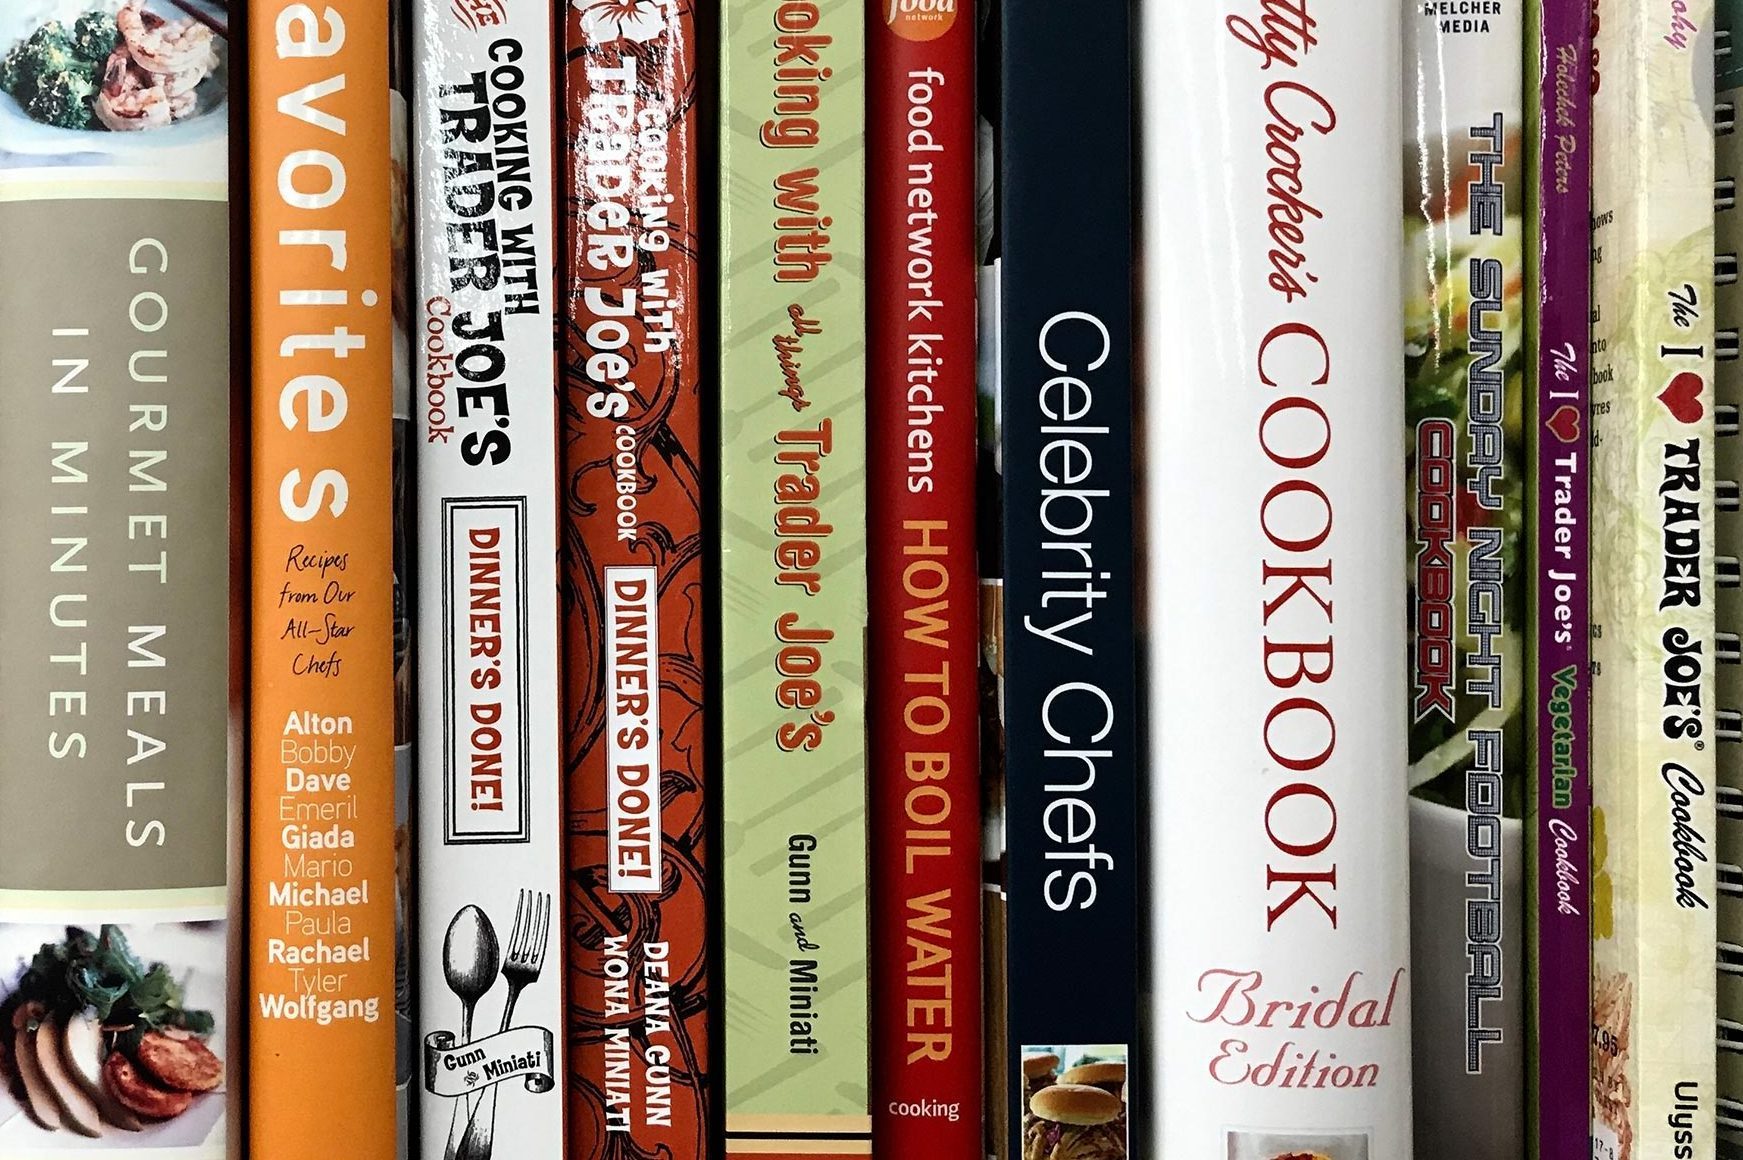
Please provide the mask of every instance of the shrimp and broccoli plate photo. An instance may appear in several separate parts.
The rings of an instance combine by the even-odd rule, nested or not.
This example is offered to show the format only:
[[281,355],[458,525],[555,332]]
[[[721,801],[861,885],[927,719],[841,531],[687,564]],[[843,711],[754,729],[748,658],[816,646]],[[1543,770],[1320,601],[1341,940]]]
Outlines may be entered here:
[[[85,0],[73,3],[8,4],[0,26],[0,121],[22,117],[34,126],[81,133],[134,133],[162,130],[203,117],[223,105],[224,44],[221,21],[202,15],[214,5],[179,4],[166,0]],[[8,124],[0,132],[13,139],[21,135]]]

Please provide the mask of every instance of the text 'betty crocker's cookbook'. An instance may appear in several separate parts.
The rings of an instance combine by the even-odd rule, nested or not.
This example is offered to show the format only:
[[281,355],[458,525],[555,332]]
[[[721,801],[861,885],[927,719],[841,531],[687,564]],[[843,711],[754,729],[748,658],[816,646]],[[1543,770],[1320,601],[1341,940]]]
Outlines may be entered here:
[[1375,1160],[1411,1154],[1411,966],[1407,948],[1406,621],[1403,353],[1397,341],[1401,268],[1397,183],[1402,144],[1400,6],[1363,4],[1282,9],[1252,0],[1171,0],[1146,9],[1140,73],[1147,83],[1143,178],[1148,604],[1155,922],[1152,945],[1162,1070],[1149,1154],[1257,1160],[1299,1156]]
[[157,0],[101,0],[94,4],[7,4],[0,8],[0,378],[7,409],[0,431],[0,548],[6,562],[0,617],[0,969],[0,1156],[128,1154],[218,1160],[238,1146],[242,1054],[236,966],[241,914],[232,824],[240,821],[242,608],[241,455],[230,351],[231,247],[227,149],[234,116],[228,81],[242,54],[225,33]]
[[557,545],[553,202],[554,23],[550,6],[526,0],[472,6],[420,0],[413,12],[411,114],[416,268],[414,310],[418,596],[418,860],[421,1155],[428,1157],[553,1156],[562,1154],[565,1075]]

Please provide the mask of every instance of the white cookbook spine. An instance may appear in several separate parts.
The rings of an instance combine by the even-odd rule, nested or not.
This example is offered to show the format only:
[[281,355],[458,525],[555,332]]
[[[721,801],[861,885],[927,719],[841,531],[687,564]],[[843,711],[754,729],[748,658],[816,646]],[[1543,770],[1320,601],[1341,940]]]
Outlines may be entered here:
[[559,926],[562,872],[554,308],[553,7],[536,0],[416,0],[411,33],[415,300],[418,654],[419,1149],[423,1157],[466,1160],[563,1154],[563,975]]
[[1147,558],[1153,796],[1156,1016],[1163,1069],[1149,1154],[1257,1160],[1304,1152],[1338,1160],[1394,1160],[1411,1156],[1406,750],[1403,393],[1400,215],[1402,9],[1391,0],[1315,6],[1240,0],[1162,0],[1144,7],[1142,48],[1144,384],[1148,510]]

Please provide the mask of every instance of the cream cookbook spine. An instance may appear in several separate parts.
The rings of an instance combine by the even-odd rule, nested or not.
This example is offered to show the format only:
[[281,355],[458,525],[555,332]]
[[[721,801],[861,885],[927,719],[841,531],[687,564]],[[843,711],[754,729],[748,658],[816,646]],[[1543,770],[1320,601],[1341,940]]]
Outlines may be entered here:
[[1595,963],[1591,1019],[1592,1155],[1598,1160],[1715,1154],[1715,1051],[1707,1028],[1715,1026],[1715,753],[1724,725],[1715,703],[1714,417],[1713,8],[1710,0],[1688,0],[1672,9],[1642,0],[1602,0],[1595,37],[1592,364],[1592,932]]
[[[1005,1050],[997,1071],[1011,1155],[1122,1158],[1131,1153],[1134,1125],[1152,1122],[1139,1093],[1138,922],[1139,781],[1142,776],[1136,692],[1132,243],[1133,101],[1130,67],[1133,29],[1127,4],[1103,5],[1092,27],[1072,8],[1045,0],[1003,0],[1001,26],[1000,82],[998,406],[1001,412],[1003,582],[1004,794],[1006,845]],[[1077,983],[1087,969],[1097,981],[1092,990]]]
[[1261,1160],[1307,1153],[1339,1160],[1410,1155],[1412,1147],[1407,793],[1405,491],[1399,444],[1404,422],[1404,360],[1396,336],[1402,316],[1400,232],[1377,227],[1397,219],[1401,124],[1402,9],[1392,1],[1306,8],[1239,0],[1173,0],[1147,7],[1142,38],[1144,267],[1150,745],[1153,797],[1157,1052],[1168,1061],[1146,1137],[1151,1154]]
[[7,419],[0,427],[0,542],[8,562],[0,611],[0,753],[0,1153],[171,1156],[216,1160],[241,1147],[242,1036],[236,959],[242,933],[238,860],[244,639],[245,403],[233,386],[230,338],[232,257],[227,141],[244,108],[230,100],[229,79],[243,58],[222,12],[200,7],[205,19],[135,0],[66,8],[64,20],[38,5],[6,5],[0,22],[0,361],[5,367]]
[[698,14],[688,2],[632,11],[607,3],[572,6],[565,12],[562,268],[566,276],[559,332],[563,379],[563,611],[566,642],[564,716],[568,816],[566,893],[569,1019],[569,1157],[588,1160],[631,1154],[706,1160],[716,1109],[708,922],[710,770],[705,760],[708,538],[704,533],[709,455],[702,440],[706,346],[699,302],[705,238],[698,178],[701,128]]
[[[1529,951],[1531,1054],[1528,1145],[1546,1160],[1585,1159],[1590,1147],[1590,857],[1591,851],[1589,518],[1591,475],[1591,7],[1590,0],[1531,0],[1528,11],[1527,59],[1533,61],[1527,179],[1534,244],[1527,248],[1529,403],[1521,408],[1532,482],[1529,559],[1531,654],[1524,676],[1529,686],[1532,782],[1525,795],[1530,893]],[[1472,931],[1498,935],[1497,953],[1506,954],[1505,925],[1472,923]]]
[[720,236],[718,407],[720,791],[726,840],[722,849],[725,1154],[759,1156],[870,1155],[866,704],[866,489],[864,4],[856,0],[730,0],[720,7]]
[[550,6],[528,0],[455,4],[418,0],[411,25],[415,373],[419,694],[417,746],[420,1075],[420,1154],[427,1157],[558,1156],[564,1148],[563,834],[560,730],[554,316],[554,21]]
[[1523,338],[1525,241],[1523,3],[1511,0],[1471,19],[1450,14],[1437,5],[1405,4],[1404,329],[1410,661],[1408,690],[1411,925],[1415,1155],[1424,1160],[1465,1152],[1502,1156],[1524,1139],[1527,1108],[1525,815],[1532,784],[1526,733],[1529,590],[1525,568],[1526,450],[1515,417],[1524,400],[1527,366]]
[[1743,322],[1743,287],[1738,280],[1738,255],[1743,249],[1743,221],[1736,204],[1736,183],[1743,174],[1743,138],[1736,129],[1736,109],[1743,96],[1743,54],[1737,50],[1743,30],[1743,2],[1718,0],[1715,54],[1715,316],[1717,356],[1714,369],[1716,482],[1714,523],[1717,684],[1718,710],[1729,723],[1717,746],[1716,835],[1719,886],[1716,903],[1717,1069],[1716,1128],[1718,1155],[1730,1160],[1743,1156],[1743,587],[1726,580],[1716,561],[1736,562],[1743,554],[1743,366],[1736,356],[1735,338]]

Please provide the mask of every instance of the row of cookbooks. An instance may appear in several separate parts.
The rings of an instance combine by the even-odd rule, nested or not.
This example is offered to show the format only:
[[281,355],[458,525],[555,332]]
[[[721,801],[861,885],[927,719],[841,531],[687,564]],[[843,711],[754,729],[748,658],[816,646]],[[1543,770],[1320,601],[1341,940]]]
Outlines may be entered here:
[[329,0],[16,0],[0,5],[0,854],[0,1160],[107,1155],[600,1160],[847,1155],[1018,1160],[1507,1158],[1693,1160],[1743,1152],[1743,465],[1735,192],[1739,0],[869,0]]

